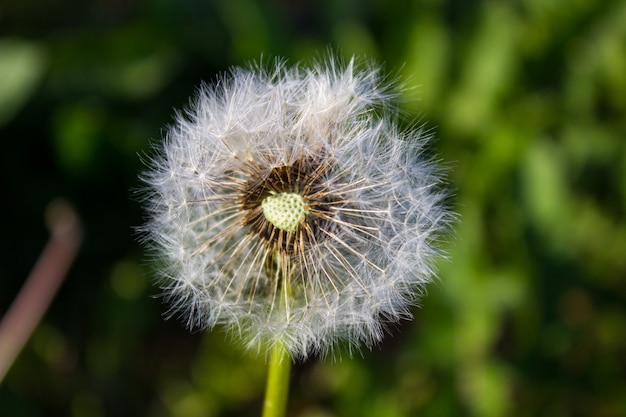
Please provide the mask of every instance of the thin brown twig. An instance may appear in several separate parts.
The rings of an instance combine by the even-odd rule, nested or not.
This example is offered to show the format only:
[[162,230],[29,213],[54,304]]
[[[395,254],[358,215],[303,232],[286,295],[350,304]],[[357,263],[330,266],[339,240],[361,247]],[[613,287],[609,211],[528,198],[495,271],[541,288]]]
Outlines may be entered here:
[[82,240],[82,230],[78,216],[69,204],[62,200],[55,200],[46,208],[46,221],[51,234],[50,238],[25,283],[9,309],[0,323],[0,383],[28,340],[50,304],[74,260]]

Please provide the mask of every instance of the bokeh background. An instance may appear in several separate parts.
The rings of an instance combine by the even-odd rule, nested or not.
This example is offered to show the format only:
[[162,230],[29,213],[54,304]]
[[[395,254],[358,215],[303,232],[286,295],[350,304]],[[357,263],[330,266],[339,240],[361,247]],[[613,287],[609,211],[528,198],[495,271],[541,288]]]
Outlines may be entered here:
[[177,319],[164,320],[165,309],[153,284],[151,266],[132,229],[144,220],[135,192],[143,156],[173,120],[174,109],[184,107],[202,80],[211,82],[219,72],[265,57],[282,56],[293,62],[312,59],[331,48],[342,56],[368,56],[380,62],[387,73],[406,81],[399,103],[409,119],[423,124],[438,137],[431,147],[449,167],[449,179],[456,192],[450,202],[461,218],[457,228],[444,245],[449,254],[413,321],[396,325],[381,345],[335,362],[314,360],[294,367],[288,415],[301,417],[500,416],[626,416],[626,2],[619,0],[434,0],[412,1],[356,0],[77,1],[3,0],[0,4],[0,243],[0,315],[9,307],[49,236],[41,216],[50,201],[62,195],[73,204],[84,222],[85,244],[52,306],[0,386],[0,416],[259,416],[266,363],[240,350],[223,332],[189,333]]

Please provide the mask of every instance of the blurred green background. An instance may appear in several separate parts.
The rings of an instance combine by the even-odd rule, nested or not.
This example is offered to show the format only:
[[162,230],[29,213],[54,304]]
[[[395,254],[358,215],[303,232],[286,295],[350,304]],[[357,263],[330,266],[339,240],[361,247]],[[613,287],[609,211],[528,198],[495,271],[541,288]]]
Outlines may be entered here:
[[141,157],[172,121],[174,109],[184,107],[202,80],[209,81],[232,65],[244,65],[262,56],[310,60],[331,47],[343,56],[366,55],[383,63],[386,72],[407,81],[400,104],[409,119],[423,123],[437,135],[433,148],[450,169],[450,181],[456,190],[452,202],[462,221],[445,245],[450,259],[441,263],[440,281],[432,285],[413,321],[395,326],[380,346],[337,361],[313,361],[295,366],[288,415],[301,417],[344,416],[626,416],[626,2],[620,0],[414,1],[355,0],[349,1],[279,0],[145,1],[65,0],[48,2],[5,0],[0,3],[0,141],[0,177],[3,226],[0,269],[0,314],[7,310],[48,238],[41,215],[50,200],[62,195],[74,204],[85,224],[86,241],[77,260],[53,304],[0,387],[0,416],[259,416],[265,373],[264,361],[242,352],[223,332],[189,333],[177,319],[167,320],[146,257],[131,229],[143,222],[141,206],[134,196]]

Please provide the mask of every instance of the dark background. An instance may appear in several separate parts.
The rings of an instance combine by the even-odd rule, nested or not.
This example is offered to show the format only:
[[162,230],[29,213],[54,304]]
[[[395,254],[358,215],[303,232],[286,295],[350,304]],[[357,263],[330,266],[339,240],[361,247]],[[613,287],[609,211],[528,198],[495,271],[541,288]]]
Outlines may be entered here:
[[0,386],[0,416],[254,416],[260,413],[265,371],[265,362],[244,352],[220,330],[205,334],[188,332],[177,319],[166,321],[149,262],[132,229],[143,222],[141,206],[136,197],[141,154],[151,154],[150,143],[160,139],[175,110],[185,106],[202,80],[211,82],[219,72],[269,56],[309,61],[331,48],[341,56],[366,55],[383,64],[385,72],[406,81],[399,102],[409,121],[425,124],[438,137],[432,148],[450,168],[450,181],[456,190],[452,202],[462,221],[444,245],[450,255],[413,321],[396,326],[380,346],[337,361],[313,361],[295,366],[288,415],[304,417],[351,416],[625,416],[626,406],[626,3],[618,0],[418,1],[268,1],[236,0],[202,1],[33,1],[0,1],[0,147],[0,209],[2,224],[0,255],[0,315],[9,307],[48,238],[42,215],[49,202],[60,195],[73,203],[84,222],[85,240],[81,252],[52,306]]

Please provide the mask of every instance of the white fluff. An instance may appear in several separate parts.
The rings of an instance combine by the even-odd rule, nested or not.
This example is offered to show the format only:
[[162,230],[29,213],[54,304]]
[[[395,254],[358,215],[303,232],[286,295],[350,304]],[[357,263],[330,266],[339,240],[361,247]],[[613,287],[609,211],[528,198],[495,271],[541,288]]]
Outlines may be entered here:
[[[331,351],[340,338],[357,347],[362,343],[369,345],[382,339],[385,323],[410,317],[409,307],[415,304],[433,275],[432,262],[437,252],[433,242],[448,225],[449,216],[443,205],[440,179],[435,165],[420,156],[428,136],[419,131],[400,132],[394,121],[395,113],[376,69],[369,67],[358,69],[353,60],[343,67],[333,57],[311,68],[287,67],[278,61],[273,69],[235,69],[212,87],[203,86],[185,114],[179,114],[144,177],[150,219],[143,229],[147,241],[163,259],[162,282],[166,295],[175,310],[184,314],[190,326],[209,328],[223,324],[241,338],[250,349],[266,349],[281,339],[294,358]],[[251,182],[261,183],[276,167],[293,165],[302,159],[328,165],[315,182],[323,191],[322,212],[307,211],[307,221],[320,221],[323,227],[297,251],[281,252],[275,241],[262,239],[245,221],[247,212],[242,205]],[[289,275],[289,299],[281,302],[280,283],[284,274]]]

